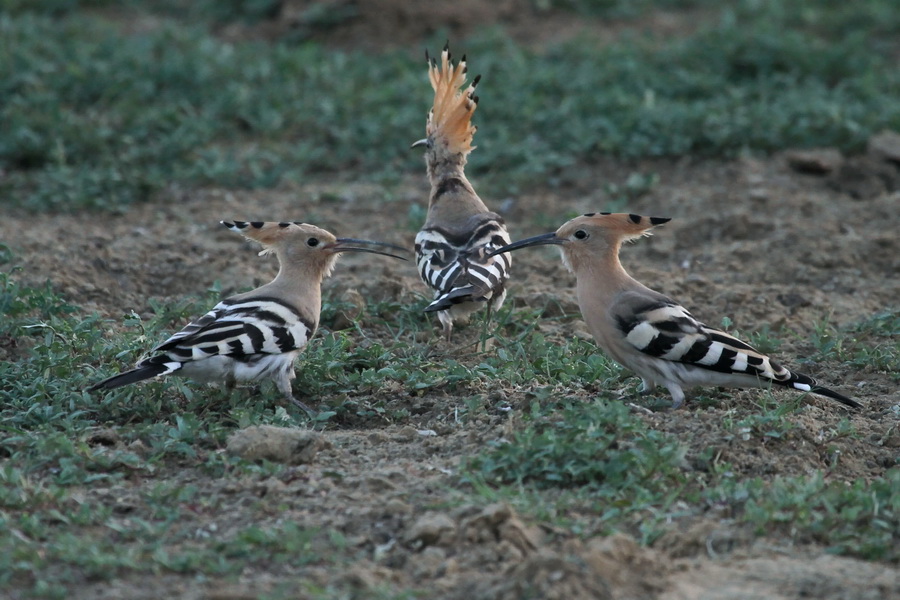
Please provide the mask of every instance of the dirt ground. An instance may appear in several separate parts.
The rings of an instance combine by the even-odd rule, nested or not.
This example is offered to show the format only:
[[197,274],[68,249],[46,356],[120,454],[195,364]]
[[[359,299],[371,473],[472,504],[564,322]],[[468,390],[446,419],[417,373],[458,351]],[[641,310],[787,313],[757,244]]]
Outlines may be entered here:
[[[192,471],[170,474],[202,487],[210,496],[231,496],[236,512],[245,501],[283,511],[277,518],[339,530],[370,557],[344,573],[312,568],[305,575],[324,584],[350,580],[365,589],[382,585],[439,590],[438,597],[517,598],[519,586],[533,582],[550,597],[673,598],[883,598],[900,591],[895,567],[825,555],[822,548],[775,537],[753,539],[732,530],[727,519],[716,515],[682,524],[650,549],[639,548],[629,536],[581,541],[566,532],[523,521],[504,506],[471,506],[445,511],[434,509],[452,500],[458,461],[503,435],[508,413],[490,412],[485,418],[461,424],[452,418],[462,399],[434,392],[418,398],[401,390],[380,391],[377,399],[394,408],[407,407],[411,415],[406,422],[361,421],[324,434],[328,444],[312,464],[299,467],[290,480],[209,480]],[[632,169],[659,174],[657,188],[628,206],[629,211],[675,218],[654,236],[624,249],[624,263],[636,276],[684,302],[698,316],[730,315],[737,327],[784,326],[798,335],[784,337],[779,353],[786,361],[812,352],[807,342],[816,322],[826,318],[839,327],[876,314],[900,299],[900,221],[897,192],[856,199],[835,188],[838,178],[796,173],[783,157],[722,163],[681,161],[625,165],[613,162],[594,165],[565,191],[540,191],[507,200],[506,215],[515,238],[548,230],[532,225],[535,213],[596,210],[606,205],[602,182],[621,182]],[[423,178],[412,177],[394,194],[396,205],[371,206],[365,199],[378,190],[362,185],[313,186],[249,193],[219,191],[175,192],[120,216],[10,214],[0,224],[0,237],[15,249],[29,284],[49,280],[66,297],[118,321],[127,310],[149,313],[148,299],[174,300],[221,281],[224,294],[268,279],[274,272],[274,261],[261,259],[235,235],[217,225],[218,219],[308,219],[343,234],[412,244],[414,231],[397,232],[391,215],[425,199]],[[825,399],[811,399],[790,437],[768,444],[732,438],[722,422],[755,411],[759,392],[723,392],[720,406],[644,415],[650,426],[681,436],[694,454],[710,446],[742,476],[800,475],[827,468],[831,478],[845,480],[878,476],[893,464],[900,444],[895,408],[900,397],[888,374],[849,370],[836,366],[813,373],[867,406],[850,417],[861,437],[833,440],[842,458],[835,464],[822,439],[848,413]],[[374,269],[361,257],[347,257],[325,287],[329,296],[354,287],[366,296],[409,300],[424,292],[413,265],[385,261]],[[511,300],[518,305],[556,299],[566,310],[575,310],[572,281],[553,252],[534,252],[517,260]],[[173,577],[161,580],[173,597],[248,598],[275,586],[273,574],[248,572],[241,582],[219,589]],[[147,598],[132,579],[82,589],[79,598]],[[585,333],[580,318],[540,326],[551,341]],[[136,497],[140,486],[85,491],[120,504]],[[223,534],[238,515],[198,515],[198,527],[217,526]],[[530,402],[520,390],[503,392],[514,412]],[[422,350],[441,342],[436,328],[432,339],[422,341]],[[459,330],[463,340],[474,335],[471,328]]]
[[[530,521],[501,503],[453,507],[459,460],[503,435],[510,413],[488,410],[484,418],[457,424],[452,416],[461,399],[434,391],[419,398],[400,390],[380,390],[378,400],[410,410],[406,422],[360,421],[323,433],[326,444],[311,464],[294,467],[287,478],[211,480],[195,469],[172,474],[230,505],[230,511],[196,514],[198,530],[223,534],[241,522],[247,505],[264,520],[288,520],[340,531],[363,558],[352,568],[338,572],[312,565],[301,576],[322,585],[351,583],[363,597],[378,587],[429,590],[439,598],[520,598],[529,585],[545,598],[777,599],[782,598],[870,599],[900,597],[900,574],[895,566],[831,556],[822,547],[776,536],[754,537],[734,528],[725,514],[686,519],[648,549],[626,534],[585,540],[546,524]],[[813,352],[809,339],[816,323],[825,319],[841,328],[897,305],[900,298],[900,167],[876,153],[823,164],[830,155],[798,156],[786,153],[763,159],[620,162],[609,159],[574,169],[559,188],[484,200],[505,215],[513,240],[555,229],[561,213],[604,210],[610,200],[606,184],[623,184],[631,172],[657,174],[658,185],[623,208],[629,212],[674,218],[653,236],[623,249],[623,262],[632,275],[682,302],[695,315],[715,326],[725,314],[744,332],[764,326],[788,329],[778,353],[786,365]],[[347,183],[289,186],[264,191],[168,190],[156,200],[119,215],[32,215],[7,211],[0,223],[0,238],[15,251],[23,282],[38,285],[49,279],[55,289],[77,304],[118,321],[131,310],[148,315],[150,297],[164,302],[195,294],[219,280],[223,294],[268,281],[275,271],[274,260],[260,259],[239,237],[218,225],[220,219],[312,221],[336,233],[413,245],[414,230],[397,226],[397,217],[428,197],[422,169],[391,190],[391,203],[368,201],[385,195],[375,186]],[[699,407],[688,399],[686,409],[642,415],[650,426],[682,437],[691,455],[711,447],[742,476],[801,475],[827,469],[830,478],[845,481],[879,476],[895,462],[900,444],[896,409],[900,394],[888,374],[819,364],[811,374],[866,406],[849,417],[860,436],[822,441],[848,413],[827,399],[810,398],[789,437],[763,444],[730,437],[722,422],[757,410],[760,392],[724,391],[716,407]],[[146,581],[134,577],[75,589],[72,598],[253,598],[277,588],[284,573],[247,570],[236,583],[215,584],[169,575]],[[426,292],[412,264],[350,256],[343,259],[324,291],[334,297],[353,287],[366,297],[409,301]],[[572,276],[563,269],[555,252],[517,253],[510,299],[517,306],[553,301],[576,314]],[[84,490],[88,496],[117,503],[137,502],[141,483],[127,482],[121,488]],[[550,341],[586,333],[578,318],[540,325]],[[501,390],[513,414],[531,401],[521,391],[484,389],[484,398]],[[442,343],[436,327],[433,338],[419,341],[424,349]],[[502,20],[515,2],[487,17]],[[471,327],[460,331],[461,340],[476,336]],[[361,32],[338,32],[335,39],[344,40]],[[584,401],[591,401],[597,390],[583,390]],[[616,393],[634,390],[629,380]],[[359,43],[373,44],[378,31]],[[388,333],[372,329],[375,339]]]

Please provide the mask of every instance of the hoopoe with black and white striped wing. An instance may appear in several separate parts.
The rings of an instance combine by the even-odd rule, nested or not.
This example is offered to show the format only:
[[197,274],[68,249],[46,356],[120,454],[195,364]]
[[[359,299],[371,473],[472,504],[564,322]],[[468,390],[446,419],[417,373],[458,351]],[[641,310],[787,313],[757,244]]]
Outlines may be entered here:
[[156,377],[173,374],[187,377],[200,382],[224,382],[229,389],[237,382],[273,379],[284,398],[308,411],[307,407],[292,397],[291,381],[295,376],[293,367],[295,359],[317,329],[321,306],[321,283],[332,271],[339,254],[343,252],[367,252],[404,259],[400,256],[365,246],[379,246],[404,251],[401,247],[381,242],[337,237],[313,225],[296,222],[223,222],[223,226],[265,246],[261,254],[274,253],[279,261],[279,272],[273,281],[257,289],[222,300],[210,311],[153,349],[150,356],[138,362],[135,368],[97,383],[87,390],[112,389]]
[[668,297],[650,289],[628,275],[618,259],[621,243],[649,235],[650,229],[671,219],[627,214],[591,213],[572,219],[554,232],[519,241],[495,251],[502,253],[530,246],[549,244],[560,246],[563,262],[576,277],[576,291],[580,310],[598,345],[616,361],[639,375],[643,382],[643,392],[650,392],[658,385],[665,386],[672,396],[674,409],[681,405],[685,396],[683,388],[699,385],[734,387],[766,387],[773,384],[828,397],[854,408],[862,406],[856,401],[819,385],[809,376],[787,369],[749,345],[726,333],[709,327],[698,321],[684,308]]
[[492,256],[490,252],[510,242],[503,219],[489,210],[475,192],[464,171],[476,127],[470,121],[479,100],[474,94],[480,75],[465,89],[467,67],[465,57],[456,65],[452,63],[449,48],[445,46],[439,63],[427,56],[431,84],[435,93],[433,107],[429,113],[426,126],[427,137],[414,143],[412,147],[425,147],[425,160],[431,188],[428,211],[425,224],[415,239],[417,267],[424,282],[435,290],[434,300],[425,308],[426,312],[436,312],[449,342],[455,320],[466,317],[484,304],[490,309],[500,309],[505,299],[511,259],[506,255]]

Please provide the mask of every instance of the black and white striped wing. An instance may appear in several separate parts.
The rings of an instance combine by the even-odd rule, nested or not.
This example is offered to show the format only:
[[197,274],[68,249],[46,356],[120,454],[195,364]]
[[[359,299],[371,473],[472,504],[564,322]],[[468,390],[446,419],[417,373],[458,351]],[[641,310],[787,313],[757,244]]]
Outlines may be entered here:
[[[718,374],[708,380],[714,383],[723,383],[722,375],[736,377],[731,383],[735,385],[747,384],[747,376],[759,382],[768,382],[801,391],[814,393],[829,397],[851,407],[861,407],[857,401],[822,386],[812,377],[786,368],[746,343],[724,332],[710,328],[699,322],[684,308],[667,299],[650,299],[633,294],[618,303],[619,311],[613,311],[618,327],[625,338],[626,344],[646,356],[700,368]],[[701,383],[696,378],[686,383]]]
[[749,345],[726,333],[709,328],[698,321],[684,308],[672,302],[652,301],[635,307],[616,315],[617,324],[628,345],[644,354],[660,359],[692,365],[720,373],[744,375],[749,375],[779,383],[791,380],[791,373]]
[[186,362],[208,358],[212,356],[227,356],[238,359],[261,354],[281,354],[297,350],[305,346],[315,330],[315,325],[302,317],[297,309],[278,299],[267,297],[238,300],[227,299],[222,301],[203,317],[193,322],[158,346],[152,352],[157,355],[146,360],[157,363],[162,355],[173,361]]
[[492,219],[481,225],[467,239],[461,240],[437,228],[424,229],[416,237],[417,266],[423,280],[435,290],[435,298],[425,311],[445,310],[454,304],[471,301],[486,301],[501,293],[509,276],[511,261],[509,253],[488,256],[492,251],[510,243],[508,234],[502,223]]
[[415,240],[415,247],[417,268],[422,279],[427,285],[438,292],[451,288],[456,279],[462,271],[462,265],[459,260],[460,253],[465,249],[452,245],[440,231],[433,229],[419,231]]

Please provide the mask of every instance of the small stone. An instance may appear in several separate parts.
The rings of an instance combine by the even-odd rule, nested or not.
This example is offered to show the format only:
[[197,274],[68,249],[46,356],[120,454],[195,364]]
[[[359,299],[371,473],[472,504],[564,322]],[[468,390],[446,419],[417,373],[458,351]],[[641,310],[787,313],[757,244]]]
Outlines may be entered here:
[[412,513],[412,507],[408,504],[396,498],[395,498],[388,501],[384,506],[383,513],[387,515],[407,515]]
[[326,446],[326,442],[322,435],[314,431],[263,425],[249,427],[235,432],[228,439],[226,449],[229,454],[251,461],[269,460],[269,461],[296,465],[310,463],[318,452]]
[[371,433],[367,437],[370,444],[377,445],[381,445],[387,442],[389,438],[386,434],[380,431],[376,431]]
[[365,310],[366,302],[362,295],[355,289],[347,289],[340,297],[341,302],[345,304],[344,308],[336,313],[332,326],[335,331],[348,329],[352,328],[355,322]]
[[754,188],[749,191],[748,195],[751,200],[758,200],[756,201],[766,200],[770,197],[770,193],[768,189],[759,187],[761,188]]
[[593,340],[593,336],[588,332],[583,330],[578,329],[574,331],[574,336],[582,340],[589,341]]
[[364,480],[368,489],[373,492],[379,493],[396,490],[398,486],[387,478],[381,475],[371,475]]
[[792,292],[782,294],[778,294],[776,298],[782,305],[789,309],[794,309],[800,307],[810,306],[812,302],[800,294]]
[[409,443],[419,438],[419,435],[416,429],[411,426],[404,426],[395,433],[393,437],[394,440],[401,443]]
[[441,513],[429,513],[419,518],[410,528],[404,537],[404,543],[411,546],[422,548],[433,545],[437,545],[440,541],[448,540],[454,533],[456,529],[456,524],[448,515]]
[[844,157],[837,149],[829,148],[823,148],[821,149],[799,150],[789,151],[785,153],[785,157],[790,167],[799,172],[818,175],[824,175],[832,172],[839,168],[844,162]]
[[91,433],[86,440],[87,444],[91,446],[105,446],[110,447],[119,445],[121,442],[121,438],[115,430],[110,428],[103,428]]
[[148,448],[141,440],[137,439],[128,444],[127,449],[140,457],[144,457],[148,452]]

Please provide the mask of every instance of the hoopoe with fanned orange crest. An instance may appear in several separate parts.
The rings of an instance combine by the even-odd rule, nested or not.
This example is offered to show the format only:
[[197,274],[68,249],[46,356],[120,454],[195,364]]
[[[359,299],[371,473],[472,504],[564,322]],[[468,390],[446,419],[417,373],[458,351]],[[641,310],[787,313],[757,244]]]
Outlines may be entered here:
[[452,62],[449,47],[445,46],[439,62],[426,56],[431,84],[434,90],[434,102],[426,123],[427,137],[414,143],[412,147],[424,147],[427,173],[431,188],[426,222],[415,240],[417,267],[424,282],[434,290],[434,300],[426,307],[425,312],[437,312],[446,339],[450,341],[454,320],[466,317],[485,303],[488,311],[500,308],[505,300],[511,260],[507,255],[492,256],[490,252],[510,242],[502,217],[489,210],[475,192],[464,171],[476,127],[470,122],[478,101],[475,91],[480,75],[464,90],[467,69],[465,55],[455,67]]
[[187,377],[200,382],[224,382],[229,390],[239,381],[273,380],[285,399],[309,412],[309,408],[293,397],[291,381],[295,376],[293,366],[295,360],[317,329],[321,306],[321,281],[331,274],[339,254],[345,252],[366,252],[407,260],[401,256],[367,246],[383,247],[406,252],[402,247],[380,242],[347,238],[337,238],[329,232],[312,225],[297,222],[222,222],[225,227],[263,245],[261,255],[274,252],[279,262],[279,272],[273,281],[254,290],[224,299],[210,311],[153,349],[150,356],[138,362],[135,368],[97,383],[87,390],[112,389],[156,377],[173,374]]
[[643,380],[643,393],[649,393],[658,385],[664,386],[672,396],[674,409],[682,405],[685,396],[683,388],[699,385],[734,387],[767,387],[772,384],[829,397],[855,409],[861,406],[857,401],[819,385],[809,376],[787,369],[749,345],[726,333],[709,327],[698,321],[684,308],[668,297],[649,288],[629,276],[620,263],[619,253],[622,243],[648,235],[653,227],[668,222],[670,218],[648,217],[632,214],[590,213],[571,220],[554,232],[519,241],[494,251],[500,253],[537,245],[560,245],[564,265],[576,276],[576,292],[580,310],[597,344],[615,361],[638,374]]

